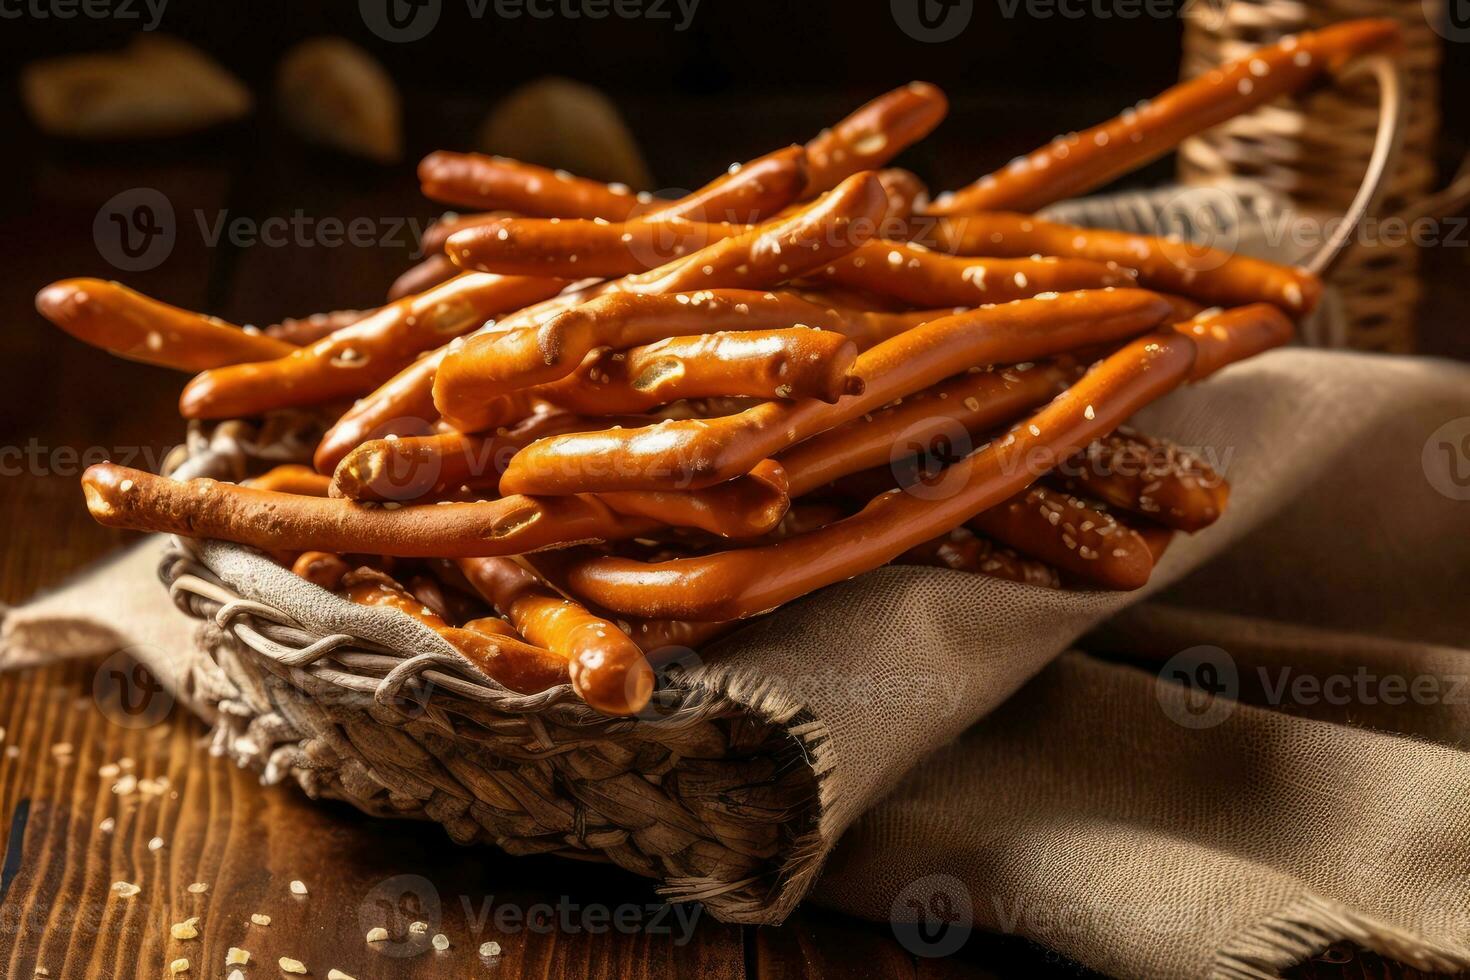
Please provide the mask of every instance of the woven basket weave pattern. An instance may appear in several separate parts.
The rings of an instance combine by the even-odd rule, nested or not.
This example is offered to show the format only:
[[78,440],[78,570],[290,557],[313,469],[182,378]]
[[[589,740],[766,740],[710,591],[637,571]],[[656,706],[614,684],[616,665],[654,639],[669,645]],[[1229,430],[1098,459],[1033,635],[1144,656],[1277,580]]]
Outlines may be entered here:
[[[1343,213],[1361,183],[1378,125],[1378,93],[1371,79],[1344,82],[1304,99],[1285,99],[1237,117],[1181,144],[1179,172],[1186,183],[1211,183],[1232,177],[1255,181],[1285,196],[1303,211],[1325,219]],[[1395,215],[1429,194],[1435,182],[1435,143],[1439,122],[1438,75],[1442,42],[1426,16],[1442,0],[1315,0],[1310,5],[1290,0],[1234,0],[1213,15],[1188,18],[1185,28],[1183,74],[1191,78],[1288,35],[1350,18],[1387,17],[1399,22],[1406,43],[1401,61],[1407,93],[1403,143],[1395,170],[1389,174],[1378,209],[1379,216]],[[1358,349],[1401,351],[1412,349],[1415,312],[1421,294],[1419,250],[1413,245],[1369,242],[1347,252],[1331,279],[1342,293],[1348,321],[1347,343]]]

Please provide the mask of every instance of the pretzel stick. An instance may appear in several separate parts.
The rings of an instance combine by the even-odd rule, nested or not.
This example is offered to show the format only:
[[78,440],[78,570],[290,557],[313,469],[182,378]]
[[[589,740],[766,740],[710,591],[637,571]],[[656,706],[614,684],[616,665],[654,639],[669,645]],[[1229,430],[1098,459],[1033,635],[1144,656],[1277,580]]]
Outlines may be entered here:
[[1195,355],[1193,342],[1178,332],[1164,331],[1138,338],[1098,365],[1068,390],[1004,438],[948,467],[942,476],[953,481],[954,493],[927,500],[896,490],[873,499],[858,515],[816,531],[763,546],[653,564],[572,552],[549,555],[543,561],[560,562],[573,591],[612,611],[654,617],[720,620],[744,618],[775,607],[821,587],[867,571],[948,530],[1028,487],[1041,473],[1109,431],[1146,404],[1168,392],[1187,378]]
[[450,280],[460,273],[461,269],[446,255],[439,253],[429,255],[396,278],[388,290],[387,299],[391,302],[424,292]]
[[802,497],[833,480],[896,460],[896,455],[926,454],[933,439],[975,434],[1012,421],[1058,395],[1081,371],[1066,358],[1058,361],[960,374],[889,406],[855,418],[794,446],[778,457],[787,472],[792,498]]
[[878,177],[890,202],[883,219],[883,237],[891,237],[888,232],[888,225],[907,221],[910,217],[926,208],[929,201],[929,190],[919,177],[910,171],[899,168],[891,168],[878,171]]
[[574,691],[590,705],[609,714],[632,714],[645,707],[653,690],[654,674],[642,650],[617,626],[594,615],[556,591],[530,571],[511,560],[502,558],[460,558],[458,567],[480,595],[510,619],[512,626],[529,641],[566,659]]
[[532,390],[547,401],[562,408],[583,414],[640,412],[681,399],[726,396],[748,396],[764,398],[814,398],[827,402],[861,391],[861,381],[850,373],[858,348],[840,333],[795,326],[785,330],[722,332],[670,338],[623,352],[606,352],[591,357],[576,373],[555,383]]
[[329,591],[335,591],[340,588],[343,577],[353,569],[341,556],[332,553],[320,551],[305,551],[300,554],[291,566],[291,571],[299,577]]
[[[649,294],[679,293],[693,289],[762,288],[824,264],[860,245],[887,201],[875,176],[859,173],[789,219],[753,229],[741,235],[726,239],[652,271],[612,283],[612,291]],[[483,414],[486,400],[506,391],[506,386],[496,384],[501,356],[495,352],[497,334],[481,334],[444,354],[434,380],[434,402],[443,417],[465,432],[484,428]]]
[[769,330],[797,324],[838,332],[853,338],[862,349],[923,322],[954,312],[948,309],[899,314],[860,312],[814,303],[787,292],[729,289],[658,295],[612,293],[591,300],[553,318],[538,327],[506,331],[487,345],[482,360],[473,365],[477,390],[485,399],[523,387],[551,383],[572,374],[598,348],[622,350],[678,336],[737,330]]
[[967,522],[970,528],[1082,581],[1113,590],[1132,591],[1146,584],[1153,569],[1153,556],[1144,538],[1080,498],[1038,485],[976,515]]
[[514,211],[493,211],[464,213],[446,212],[426,228],[421,236],[419,243],[419,251],[426,256],[432,256],[444,252],[446,243],[451,235],[459,231],[482,226],[515,215]]
[[1061,580],[1057,570],[1039,561],[1023,557],[965,529],[956,529],[910,548],[892,560],[891,564],[947,568],[974,574],[981,574],[1042,588],[1061,589]]
[[924,244],[961,255],[992,256],[1064,256],[1119,263],[1137,271],[1141,286],[1189,295],[1212,305],[1230,306],[1270,301],[1298,315],[1310,312],[1320,298],[1321,282],[1307,270],[1156,237],[1058,224],[1023,214],[992,212],[938,220],[924,232]]
[[330,479],[308,467],[297,464],[283,464],[247,481],[247,485],[256,489],[308,496],[325,497],[329,494]]
[[657,220],[637,219],[625,222],[611,223],[572,219],[544,219],[508,217],[454,233],[446,244],[447,258],[462,269],[520,275],[619,277],[646,270],[652,265],[678,258],[716,242],[748,231],[748,226],[730,223],[706,224],[683,219]]
[[1190,380],[1199,380],[1234,362],[1286,344],[1291,340],[1295,330],[1293,322],[1276,307],[1269,304],[1259,303],[1227,310],[1206,310],[1189,320],[1174,323],[1174,329],[1195,339],[1199,352]]
[[1165,154],[1185,138],[1282,96],[1300,89],[1362,56],[1398,45],[1400,33],[1393,20],[1365,19],[1334,24],[1321,30],[1293,36],[1178,85],[1103,124],[1055,141],[962,189],[936,198],[929,212],[936,215],[952,215],[991,211],[1035,211],[1059,199],[1080,195]]
[[1069,491],[1087,493],[1117,508],[1137,514],[1176,530],[1194,532],[1212,523],[1222,514],[1228,498],[1229,487],[1224,478],[1196,457],[1167,442],[1122,427],[1116,432],[1091,444],[1081,455],[1061,466],[1056,478]]
[[766,402],[734,416],[707,420],[669,421],[645,428],[562,435],[539,440],[514,456],[501,480],[501,492],[570,493],[582,490],[651,489],[671,485],[701,487],[730,478],[789,446],[974,366],[1035,360],[1089,345],[1118,341],[1156,327],[1170,311],[1164,299],[1142,290],[1064,292],[1051,299],[1020,300],[932,320],[864,351],[855,362],[853,373],[863,380],[867,390],[831,405],[812,399],[790,402]]
[[263,329],[266,335],[293,345],[301,346],[312,343],[370,314],[371,310],[338,310],[329,312],[312,314],[301,318],[286,318]]
[[364,605],[395,609],[438,633],[471,663],[486,675],[505,687],[523,694],[537,693],[567,681],[567,664],[562,658],[551,652],[509,636],[452,627],[390,579],[378,573],[352,572],[344,579],[345,595],[349,600]]
[[562,280],[495,276],[469,272],[425,292],[399,300],[309,346],[273,360],[213,369],[196,376],[185,388],[180,400],[180,412],[187,418],[229,418],[253,416],[272,409],[310,404],[361,394],[392,377],[418,354],[482,324],[486,319],[557,294],[566,284]]
[[926,136],[941,122],[948,110],[948,102],[942,91],[928,83],[915,81],[875,98],[805,144],[808,173],[803,197],[810,197],[835,186],[852,174],[881,167],[905,148]]
[[1133,272],[1114,263],[1044,257],[1015,259],[961,258],[933,253],[911,243],[873,240],[823,268],[823,275],[841,283],[899,299],[913,305],[973,306],[983,302],[1003,302],[1045,293],[1136,284]]
[[156,301],[114,282],[83,278],[60,280],[44,288],[36,295],[36,310],[61,329],[84,342],[127,359],[179,370],[193,371],[288,355],[297,349],[294,344]]
[[438,415],[432,400],[432,384],[435,370],[442,354],[435,352],[419,359],[395,375],[370,394],[353,404],[323,436],[313,455],[313,466],[321,473],[332,473],[345,455],[357,446],[371,439],[392,435],[425,435]]
[[538,498],[513,495],[484,501],[374,506],[346,500],[279,493],[205,479],[177,481],[109,463],[93,465],[83,475],[83,487],[92,516],[103,525],[233,541],[269,551],[321,551],[420,557],[456,557],[519,554],[576,542],[614,540],[643,535],[671,521],[682,520],[717,535],[745,537],[762,533],[778,523],[787,506],[784,473],[775,463],[761,463],[739,479],[696,492],[619,493]]
[[437,151],[423,158],[417,169],[423,195],[448,205],[483,210],[502,209],[535,216],[626,219],[654,200],[648,193],[633,194],[625,185],[610,185],[506,158],[472,153]]

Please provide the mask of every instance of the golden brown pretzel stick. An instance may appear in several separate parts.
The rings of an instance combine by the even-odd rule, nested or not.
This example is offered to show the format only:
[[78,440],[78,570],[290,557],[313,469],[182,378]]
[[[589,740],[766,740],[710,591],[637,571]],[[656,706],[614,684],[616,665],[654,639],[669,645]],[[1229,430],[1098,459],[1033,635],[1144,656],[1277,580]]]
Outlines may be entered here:
[[707,247],[712,243],[748,231],[748,226],[729,223],[708,224],[681,218],[652,220],[638,219],[616,223],[574,219],[545,219],[508,217],[453,233],[446,245],[447,259],[462,269],[503,274],[575,277],[622,277]]
[[286,318],[277,323],[266,327],[264,331],[267,335],[290,344],[299,346],[312,343],[370,314],[372,310],[338,310],[324,313],[318,313],[299,318]]
[[981,574],[1042,588],[1061,589],[1061,581],[1058,571],[1040,561],[1025,558],[961,527],[910,548],[892,560],[891,564],[947,568],[974,574]]
[[529,641],[566,659],[574,691],[590,705],[609,714],[632,714],[647,705],[654,683],[653,671],[640,647],[614,624],[596,616],[559,593],[526,568],[507,558],[469,558],[458,560],[458,566],[475,590],[509,619],[514,628]]
[[954,310],[938,310],[892,314],[850,310],[809,301],[791,293],[740,289],[718,289],[650,296],[616,292],[595,298],[552,318],[540,326],[506,331],[488,344],[482,361],[474,365],[476,392],[486,399],[520,388],[549,383],[572,374],[598,348],[622,350],[677,336],[736,330],[767,330],[798,324],[842,333],[854,339],[861,349]]
[[1294,323],[1276,307],[1263,302],[1226,310],[1206,310],[1188,320],[1175,323],[1173,328],[1195,339],[1199,352],[1191,380],[1199,380],[1234,362],[1286,344],[1293,338]]
[[349,451],[368,440],[393,434],[401,436],[427,434],[438,416],[432,397],[432,384],[435,370],[442,354],[435,352],[418,359],[350,407],[324,435],[313,455],[313,465],[320,473],[332,473]]
[[621,352],[604,352],[590,358],[572,376],[532,390],[550,403],[573,412],[595,414],[640,412],[681,399],[729,396],[772,398],[814,398],[828,402],[861,391],[862,383],[849,372],[857,355],[856,344],[841,334],[808,327],[794,327],[789,329],[714,333],[670,338]]
[[1019,300],[932,320],[861,353],[852,371],[866,383],[864,394],[844,397],[833,405],[810,399],[793,402],[767,402],[734,416],[707,420],[667,421],[651,427],[554,436],[533,443],[513,457],[501,481],[501,492],[570,493],[582,490],[651,489],[671,485],[697,487],[730,479],[789,446],[974,366],[1035,360],[1089,345],[1119,341],[1157,326],[1169,312],[1169,304],[1157,295],[1139,289],[1067,292],[1048,299]]
[[513,216],[515,212],[503,211],[463,213],[447,212],[427,227],[420,238],[419,251],[426,256],[433,256],[443,252],[448,238],[456,232],[490,223],[503,218]]
[[429,255],[396,278],[388,290],[387,299],[391,302],[426,291],[455,277],[462,270],[446,255],[438,253]]
[[928,135],[943,119],[948,109],[948,102],[942,91],[929,83],[915,81],[875,98],[806,143],[808,174],[804,197],[809,197],[835,186],[842,180],[857,172],[879,168],[908,146]]
[[1115,263],[1045,256],[1019,259],[958,257],[935,253],[910,243],[874,239],[824,267],[821,277],[923,306],[971,306],[987,302],[1003,302],[1045,293],[1136,284],[1134,272]]
[[1033,211],[1062,198],[1080,195],[1166,153],[1185,138],[1288,93],[1294,92],[1361,56],[1390,48],[1399,41],[1399,31],[1393,20],[1367,19],[1337,23],[1321,30],[1293,36],[1178,85],[1097,127],[1059,139],[958,191],[938,197],[929,210],[933,214],[950,215],[1002,210]]
[[102,525],[229,540],[270,551],[322,551],[420,557],[454,557],[520,554],[569,543],[637,537],[677,519],[720,536],[747,537],[765,532],[778,523],[787,506],[784,473],[776,463],[763,463],[735,480],[696,492],[614,493],[597,497],[582,495],[540,499],[516,495],[481,501],[379,506],[346,500],[277,493],[205,479],[177,481],[108,463],[93,465],[83,475],[83,486],[91,515]]
[[87,343],[127,359],[180,370],[193,371],[288,355],[298,349],[291,343],[159,302],[114,282],[85,278],[60,280],[44,288],[36,295],[36,310],[62,330]]
[[1146,585],[1153,569],[1153,556],[1144,538],[1083,499],[1038,485],[974,516],[966,523],[970,528],[1081,581],[1114,590],[1130,591]]
[[639,215],[646,220],[671,220],[685,219],[696,222],[748,224],[769,219],[801,194],[807,174],[806,152],[799,146],[788,146],[776,150],[748,162],[731,167],[727,172],[703,187],[674,201],[654,201]]
[[301,495],[324,497],[329,493],[330,479],[308,467],[297,464],[281,464],[262,474],[247,481],[247,485],[257,489]]
[[564,659],[551,652],[505,635],[452,627],[391,579],[378,572],[350,572],[343,581],[345,597],[356,603],[395,609],[438,633],[480,670],[503,686],[523,694],[537,693],[567,681],[567,665]]
[[1256,302],[1271,302],[1297,315],[1311,311],[1321,294],[1321,281],[1306,270],[1158,237],[1056,224],[1023,213],[989,212],[939,220],[922,229],[924,245],[962,255],[989,256],[1026,256],[1039,254],[1115,262],[1136,270],[1143,287],[1189,295],[1212,305],[1233,306]]
[[[881,185],[871,173],[855,175],[787,220],[760,226],[638,276],[611,283],[611,291],[648,294],[663,294],[719,288],[763,288],[833,260],[863,243],[887,203]],[[498,333],[471,337],[463,344],[444,353],[434,380],[434,401],[442,416],[466,432],[482,428],[485,400],[516,386],[497,384],[502,356],[495,350]]]
[[929,199],[928,188],[920,178],[910,171],[899,168],[890,168],[877,172],[889,200],[889,205],[884,217],[883,237],[891,237],[888,226],[907,221],[911,216],[927,207]]
[[1069,490],[1093,496],[1117,508],[1140,515],[1173,529],[1194,532],[1214,522],[1222,514],[1230,492],[1226,480],[1199,458],[1165,441],[1146,436],[1122,427],[1118,431],[1091,444],[1084,452],[1058,469],[1056,481]]
[[558,171],[505,158],[473,153],[435,151],[419,162],[418,173],[422,193],[430,199],[455,206],[486,210],[502,209],[536,216],[626,219],[654,200],[646,192],[635,195],[625,186],[605,184]]
[[607,557],[588,557],[578,549],[548,555],[543,561],[559,564],[572,590],[611,611],[653,617],[723,620],[745,618],[873,568],[950,529],[1028,487],[1038,475],[1112,429],[1142,407],[1186,380],[1194,358],[1194,344],[1179,332],[1162,331],[1136,339],[1098,365],[1063,394],[1008,435],[947,468],[942,475],[954,492],[928,500],[895,489],[874,499],[855,516],[822,529],[764,546],[652,564]]
[[910,455],[927,453],[934,439],[949,439],[963,455],[969,436],[1012,421],[1060,393],[1082,370],[1066,358],[1055,361],[963,373],[891,405],[865,414],[815,436],[782,453],[779,459],[787,471],[791,496],[795,499],[839,478]]
[[320,551],[305,551],[300,554],[291,566],[291,571],[299,577],[329,591],[335,591],[340,588],[343,577],[351,571],[351,566],[340,556],[332,553]]
[[208,370],[191,379],[180,398],[180,412],[187,418],[229,418],[254,416],[270,409],[311,404],[362,394],[391,378],[423,350],[434,348],[498,315],[554,295],[567,284],[561,280],[465,273],[426,292],[399,300],[307,347],[294,349],[287,357]]

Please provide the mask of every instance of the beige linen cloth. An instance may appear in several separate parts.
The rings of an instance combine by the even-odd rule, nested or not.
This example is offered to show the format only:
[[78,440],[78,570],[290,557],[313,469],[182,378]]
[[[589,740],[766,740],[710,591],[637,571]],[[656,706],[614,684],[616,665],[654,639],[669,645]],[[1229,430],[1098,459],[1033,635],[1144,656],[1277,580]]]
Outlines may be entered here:
[[[1470,368],[1445,362],[1291,350],[1264,356],[1174,395],[1139,418],[1139,427],[1191,447],[1228,472],[1234,491],[1226,517],[1203,533],[1175,541],[1147,590],[1132,594],[1053,592],[943,570],[885,568],[801,601],[745,629],[708,654],[692,682],[716,686],[763,715],[826,729],[813,763],[819,774],[820,827],[789,860],[780,888],[740,921],[778,921],[802,898],[882,921],[917,955],[945,955],[975,929],[1026,935],[1100,971],[1123,976],[1271,976],[1344,938],[1426,969],[1470,969],[1470,481]],[[77,621],[111,622],[121,644],[139,624],[153,631],[140,650],[188,649],[193,630],[158,592],[134,594],[122,579],[153,575],[154,543],[107,571],[8,614],[2,630],[8,658],[69,654],[80,632],[90,653],[107,644]],[[205,561],[238,590],[256,589],[305,622],[338,615],[320,596],[283,596],[271,565],[205,551]],[[1081,638],[1097,655],[1067,652]]]

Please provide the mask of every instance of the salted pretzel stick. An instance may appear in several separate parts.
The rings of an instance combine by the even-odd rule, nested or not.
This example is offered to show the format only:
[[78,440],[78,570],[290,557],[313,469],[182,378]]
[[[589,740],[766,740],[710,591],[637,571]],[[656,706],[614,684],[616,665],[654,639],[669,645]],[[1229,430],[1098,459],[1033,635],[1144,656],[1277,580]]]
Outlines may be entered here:
[[446,244],[447,259],[460,268],[497,274],[615,277],[626,276],[704,248],[712,243],[748,231],[748,226],[729,223],[707,224],[681,218],[604,223],[587,220],[508,217],[453,233]]
[[1194,532],[1214,522],[1223,512],[1230,490],[1224,478],[1195,456],[1170,443],[1123,428],[1089,445],[1084,452],[1058,469],[1057,482],[1068,490],[1093,496],[1117,508],[1137,514],[1173,529]]
[[1275,306],[1263,302],[1226,310],[1206,310],[1188,320],[1176,322],[1173,328],[1196,341],[1200,351],[1190,380],[1199,380],[1234,362],[1286,344],[1291,340],[1295,330],[1294,323]]
[[387,299],[391,302],[426,291],[455,277],[461,270],[448,256],[441,253],[430,254],[396,278],[388,290]]
[[287,318],[264,328],[264,334],[293,345],[300,346],[316,342],[331,333],[361,319],[373,310],[338,310],[296,318]]
[[[699,289],[764,288],[827,263],[862,244],[887,202],[881,186],[871,173],[855,175],[787,220],[757,227],[641,275],[615,282],[613,291],[646,294],[667,294]],[[501,355],[496,351],[497,334],[481,334],[446,352],[434,378],[434,402],[443,417],[465,432],[482,428],[485,401],[513,387],[499,384]]]
[[948,110],[948,102],[942,91],[929,83],[915,81],[875,98],[805,144],[808,173],[803,197],[810,197],[835,186],[852,174],[881,167],[908,146],[924,138],[941,122]]
[[583,495],[540,499],[514,495],[483,501],[374,506],[345,500],[279,493],[205,479],[177,481],[105,462],[89,468],[82,477],[91,516],[104,525],[229,540],[270,551],[321,551],[419,557],[453,557],[519,554],[575,542],[623,539],[643,535],[672,521],[687,520],[693,526],[721,536],[747,537],[762,533],[777,524],[788,506],[784,473],[776,463],[760,463],[741,478],[696,492],[612,493],[598,497]]
[[322,497],[328,496],[330,479],[306,466],[295,464],[283,464],[249,480],[247,485],[256,489],[293,494]]
[[1026,558],[961,528],[953,530],[910,548],[892,560],[891,564],[947,568],[972,574],[981,574],[1042,588],[1061,589],[1059,572],[1040,561]]
[[476,389],[485,399],[523,387],[549,383],[572,374],[595,349],[624,350],[676,336],[737,330],[769,330],[797,324],[843,333],[865,348],[926,321],[955,312],[951,309],[892,314],[850,310],[812,302],[788,292],[735,289],[719,289],[660,295],[613,293],[590,300],[535,327],[510,330],[494,339],[476,369]]
[[1025,489],[1043,472],[1117,426],[1136,411],[1186,380],[1195,356],[1194,343],[1178,332],[1162,331],[1136,339],[1099,364],[1063,394],[1007,436],[948,467],[941,476],[952,481],[953,492],[927,500],[898,490],[878,496],[853,517],[813,532],[760,547],[652,564],[607,557],[589,557],[577,550],[549,555],[545,561],[561,562],[572,591],[611,611],[653,617],[723,620],[745,618],[883,564]]
[[974,516],[966,523],[970,528],[1081,581],[1113,590],[1130,591],[1146,585],[1153,569],[1153,556],[1144,538],[1079,497],[1036,485]]
[[306,551],[301,553],[291,566],[291,571],[299,577],[329,591],[335,591],[340,588],[343,577],[352,570],[348,562],[338,555],[321,551]]
[[874,239],[824,267],[822,277],[901,300],[912,305],[972,306],[987,302],[1003,302],[1045,293],[1136,284],[1134,272],[1115,263],[1045,256],[1019,259],[957,257],[935,253],[910,243]]
[[489,211],[464,213],[447,212],[428,226],[424,231],[419,242],[419,251],[426,256],[433,256],[443,252],[449,237],[459,231],[484,225],[508,217],[514,216],[514,212],[506,211]]
[[460,558],[457,565],[480,596],[509,618],[512,625],[528,641],[565,658],[574,691],[591,706],[610,714],[631,714],[646,706],[654,686],[654,674],[641,648],[614,624],[600,618],[555,590],[526,568],[506,558]]
[[320,473],[332,473],[345,455],[357,446],[371,439],[392,435],[426,435],[439,415],[431,397],[434,372],[442,354],[436,351],[417,360],[349,408],[324,435],[313,455],[313,465]]
[[882,232],[883,237],[890,237],[889,225],[907,221],[911,216],[927,207],[929,200],[929,189],[920,178],[910,171],[899,168],[889,168],[877,172],[889,200],[889,204],[883,219],[884,226]]
[[395,609],[435,631],[485,674],[507,688],[525,694],[537,693],[567,681],[567,665],[564,659],[551,652],[505,635],[452,627],[391,579],[378,573],[351,572],[344,578],[344,594],[349,600],[364,605]]
[[938,220],[924,230],[923,244],[948,252],[979,256],[1026,256],[1039,254],[1115,262],[1137,271],[1140,284],[1148,288],[1181,293],[1213,305],[1230,306],[1269,301],[1297,315],[1311,311],[1320,297],[1321,282],[1306,270],[1153,236],[1057,224],[1024,214],[991,212]]
[[904,455],[925,454],[935,439],[949,439],[963,452],[968,436],[1012,421],[1058,395],[1082,370],[1066,358],[1055,361],[965,372],[889,406],[862,415],[795,445],[778,457],[787,472],[792,498],[799,498],[838,478],[891,462]]
[[1019,300],[932,320],[875,346],[859,356],[852,371],[865,382],[865,391],[830,404],[810,399],[791,402],[767,402],[734,416],[706,420],[668,421],[650,427],[556,436],[536,441],[513,457],[501,481],[501,492],[572,493],[587,489],[652,489],[672,484],[697,488],[729,479],[789,446],[975,366],[1036,360],[1090,345],[1119,341],[1157,326],[1169,313],[1169,304],[1157,295],[1139,289],[1067,292],[1047,299]]
[[503,157],[437,150],[423,158],[417,169],[423,195],[447,205],[485,210],[502,209],[536,216],[626,219],[654,199],[646,193],[633,194],[625,185],[610,185]]
[[1060,199],[1080,195],[1165,154],[1185,138],[1308,85],[1360,57],[1396,46],[1400,38],[1398,27],[1389,19],[1364,19],[1345,22],[1293,36],[1178,85],[1103,124],[1057,140],[962,189],[936,198],[929,212],[949,216],[988,211],[1034,211]]
[[592,357],[574,374],[555,383],[532,390],[547,401],[569,411],[585,414],[640,412],[681,399],[730,396],[791,399],[808,397],[834,403],[841,395],[859,393],[863,383],[849,372],[857,355],[856,344],[841,334],[803,326],[779,330],[716,333],[670,338],[622,352],[606,352]]
[[294,344],[154,300],[119,284],[98,279],[80,278],[61,280],[42,289],[36,296],[36,310],[62,330],[89,344],[128,359],[179,370],[193,371],[288,355],[297,349]]
[[410,363],[416,355],[476,327],[489,318],[557,294],[567,283],[559,280],[466,273],[423,293],[394,302],[308,347],[295,349],[284,358],[206,370],[190,381],[180,398],[180,412],[187,418],[229,418],[253,416],[272,409],[318,403],[368,392]]

